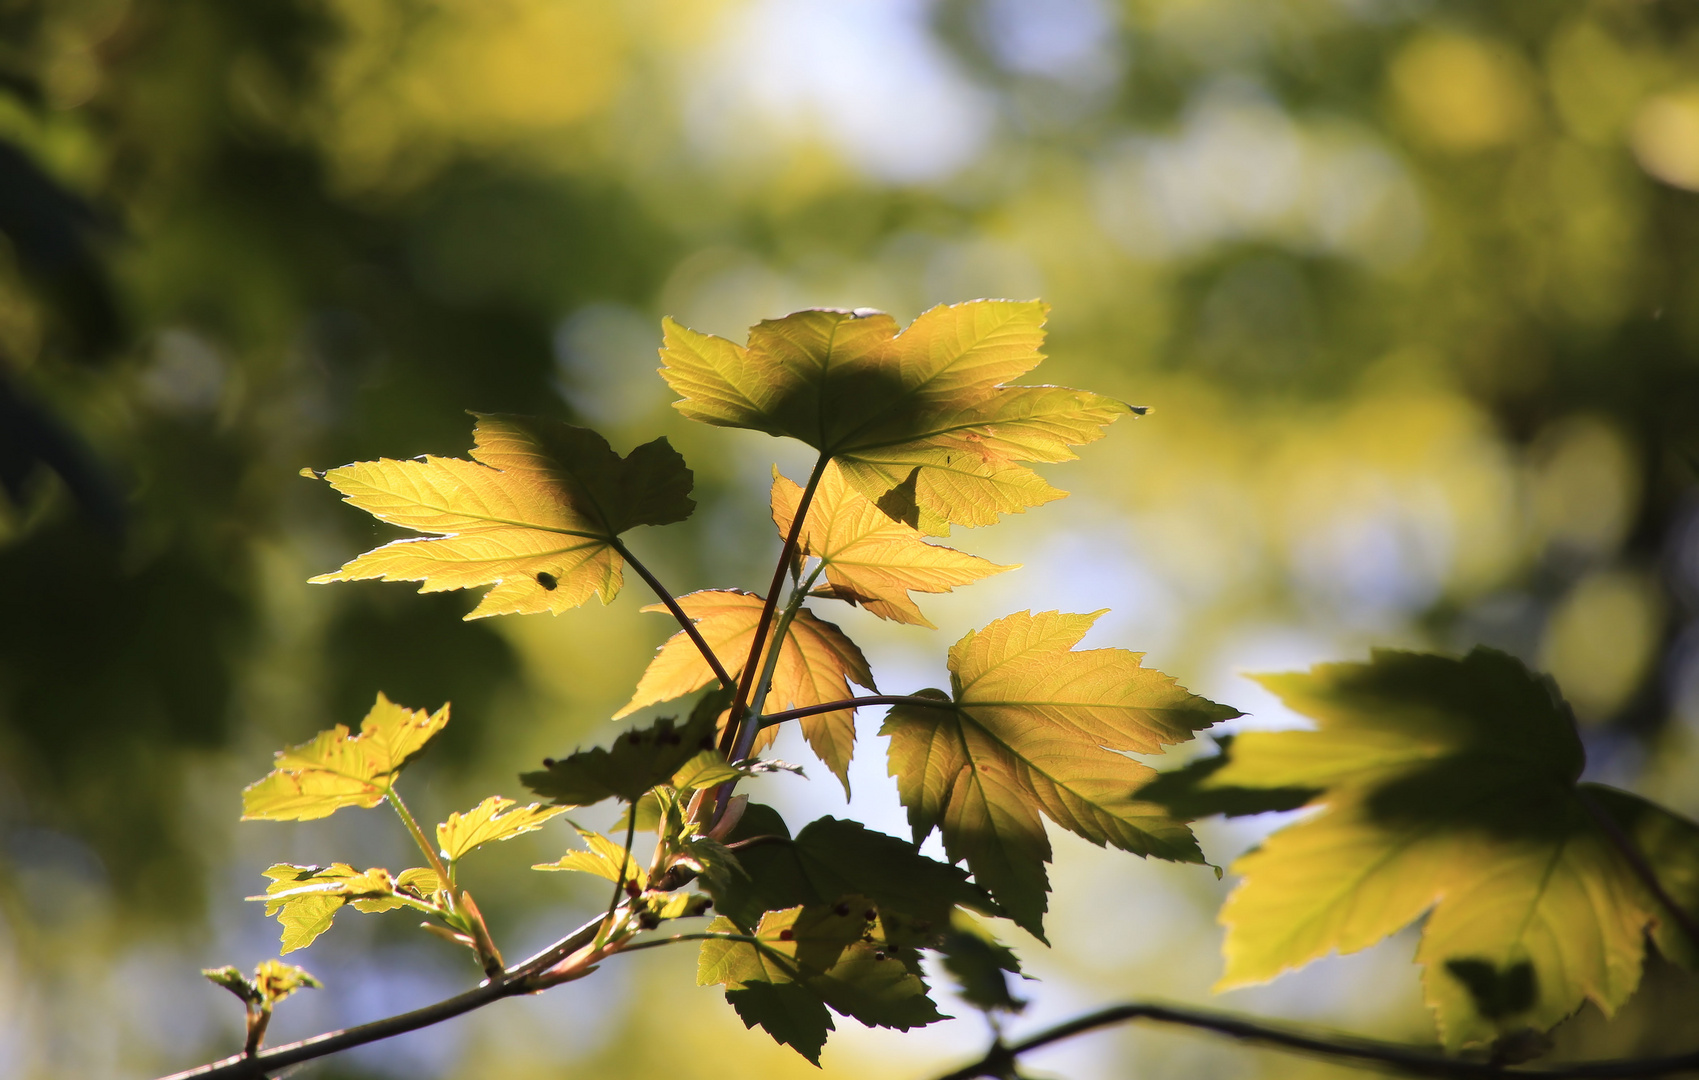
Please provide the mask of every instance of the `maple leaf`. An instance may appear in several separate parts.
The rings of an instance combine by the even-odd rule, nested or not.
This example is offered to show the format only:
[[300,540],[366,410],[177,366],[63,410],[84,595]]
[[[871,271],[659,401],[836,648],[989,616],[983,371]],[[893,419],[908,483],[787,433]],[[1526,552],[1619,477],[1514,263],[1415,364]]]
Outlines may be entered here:
[[1226,970],[1219,988],[1261,982],[1325,955],[1360,950],[1428,914],[1416,960],[1445,1045],[1456,1048],[1531,1027],[1550,1028],[1589,999],[1608,1016],[1631,994],[1639,980],[1647,930],[1674,959],[1692,962],[1692,947],[1614,847],[1595,810],[1631,837],[1687,908],[1699,911],[1699,827],[1630,794],[1578,781],[1584,757],[1570,714],[1553,684],[1505,654],[1479,647],[1464,658],[1377,650],[1368,663],[1320,664],[1308,673],[1263,676],[1259,679],[1293,709],[1317,721],[1318,730],[1241,733],[1226,750],[1227,760],[1196,786],[1195,799],[1224,792],[1224,810],[1240,809],[1248,789],[1311,790],[1324,812],[1278,831],[1231,867],[1242,879],[1224,906]]
[[587,850],[569,852],[554,863],[535,864],[532,869],[543,871],[573,871],[590,873],[614,882],[631,883],[640,891],[648,887],[648,874],[626,851],[623,845],[596,832],[579,828],[578,833],[587,845]]
[[1048,884],[1044,866],[1052,853],[1040,814],[1096,844],[1178,861],[1203,861],[1190,830],[1161,806],[1135,798],[1135,792],[1155,774],[1123,753],[1154,753],[1238,712],[1187,692],[1165,673],[1140,667],[1141,655],[1117,649],[1071,651],[1101,614],[1020,613],[1006,617],[961,638],[948,653],[954,695],[924,690],[939,706],[899,705],[891,709],[881,733],[890,736],[889,765],[918,844],[937,827],[952,861],[962,860],[1014,921],[1041,938]]
[[932,535],[946,535],[951,524],[984,525],[1064,495],[1019,462],[1059,462],[1075,457],[1070,447],[1094,440],[1131,406],[1100,395],[1053,386],[1005,386],[1040,363],[1046,305],[1036,301],[981,300],[930,309],[901,331],[885,312],[805,310],[751,327],[746,347],[665,320],[662,375],[682,399],[674,404],[685,416],[714,425],[749,428],[804,441],[839,463],[848,482],[875,502],[906,485],[917,529]]
[[482,844],[509,839],[539,829],[544,822],[566,811],[566,806],[545,807],[534,803],[513,810],[516,800],[492,795],[469,811],[451,813],[446,822],[437,825],[436,835],[443,858],[451,862],[458,860]]
[[284,864],[271,865],[263,874],[273,880],[263,895],[246,897],[247,900],[265,902],[265,915],[277,917],[282,929],[281,952],[286,953],[305,947],[328,929],[338,911],[350,904],[363,911],[382,911],[401,905],[393,899],[397,884],[386,869],[376,868],[360,871],[345,863],[334,863],[327,867]]
[[274,771],[243,790],[243,820],[308,820],[326,816],[345,806],[375,807],[385,799],[396,776],[449,721],[449,707],[446,703],[435,714],[396,705],[381,693],[362,723],[360,734],[352,736],[343,724],[319,733],[313,740],[277,753]]
[[564,807],[588,805],[615,797],[634,802],[650,789],[667,781],[701,753],[713,749],[713,731],[722,706],[715,695],[707,695],[682,727],[672,718],[661,718],[646,728],[633,729],[618,737],[611,748],[580,749],[562,760],[546,759],[544,771],[521,774],[520,778],[532,791]]
[[[833,463],[823,472],[799,537],[801,555],[821,558],[833,597],[859,604],[883,619],[934,628],[908,594],[911,590],[938,594],[1014,567],[997,565],[979,557],[924,542],[921,532],[887,515],[885,511],[848,484],[841,469]],[[774,519],[781,536],[788,536],[803,489],[776,472],[771,498]]]
[[510,415],[476,414],[472,460],[432,456],[409,460],[382,459],[329,469],[322,475],[350,503],[387,522],[434,536],[396,540],[357,557],[337,571],[310,579],[316,583],[369,579],[420,581],[422,593],[494,585],[466,619],[509,613],[562,612],[597,596],[608,604],[622,587],[622,560],[615,543],[618,535],[638,525],[663,525],[686,519],[694,508],[691,472],[664,437],[642,445],[621,459],[596,432],[556,421]]
[[[793,621],[780,652],[767,702],[770,713],[851,698],[850,681],[878,693],[871,672],[861,650],[834,624],[817,618],[804,607]],[[738,658],[727,670],[735,677],[741,674],[761,614],[764,598],[742,590],[703,590],[680,597],[677,602],[694,621],[700,634],[717,656]],[[616,719],[653,704],[679,697],[709,684],[716,678],[690,639],[681,631],[665,641],[646,669],[630,701],[615,715]],[[853,708],[802,718],[802,730],[811,747],[848,789],[847,772],[855,741]],[[665,612],[661,605],[649,605],[642,610]],[[764,664],[770,640],[760,662]]]
[[[915,951],[886,941],[878,913],[868,919],[866,900],[834,907],[801,906],[765,914],[753,935],[758,941],[707,940],[703,944],[698,961],[698,985],[722,984],[747,1024],[760,1023],[773,1035],[811,1058],[807,1046],[817,1053],[832,1025],[824,1013],[803,1006],[809,998],[868,1025],[906,1030],[944,1018],[928,995]],[[796,987],[779,991],[787,997],[738,1000],[737,992],[756,986]],[[741,934],[732,920],[721,917],[709,925],[707,933]]]
[[899,916],[914,920],[923,931],[947,927],[956,904],[995,914],[996,907],[959,867],[929,859],[910,842],[866,828],[861,823],[827,816],[809,823],[793,838],[776,810],[751,802],[728,839],[734,842],[763,836],[765,841],[738,849],[744,875],[730,879],[714,896],[718,912],[747,928],[755,926],[765,912],[801,905],[834,906],[848,896],[868,897],[890,921]]

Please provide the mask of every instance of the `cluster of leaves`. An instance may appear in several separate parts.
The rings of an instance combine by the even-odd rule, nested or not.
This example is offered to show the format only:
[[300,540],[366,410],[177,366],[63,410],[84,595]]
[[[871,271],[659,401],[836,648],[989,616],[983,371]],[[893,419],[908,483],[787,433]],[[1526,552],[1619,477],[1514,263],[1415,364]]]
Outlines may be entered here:
[[[1125,649],[1077,647],[1101,613],[1017,612],[964,635],[948,652],[949,688],[883,696],[859,647],[808,603],[850,603],[890,621],[930,628],[916,601],[1009,569],[928,540],[1060,497],[1028,464],[1066,460],[1131,407],[1082,390],[1008,384],[1041,361],[1043,304],[980,301],[933,309],[902,330],[884,313],[811,310],[758,324],[745,346],[666,323],[662,373],[689,418],[802,440],[819,454],[803,484],[775,473],[770,504],[782,546],[767,593],[717,588],[674,597],[632,554],[621,534],[690,515],[692,474],[663,438],[621,457],[596,433],[551,420],[477,415],[471,457],[358,463],[320,473],[355,506],[422,535],[388,543],[315,580],[413,579],[426,591],[492,586],[469,617],[561,610],[618,594],[629,563],[678,623],[615,718],[699,693],[685,719],[663,718],[520,777],[548,806],[494,797],[444,820],[431,843],[395,789],[397,776],[449,719],[379,699],[355,736],[340,725],[278,755],[275,771],[245,791],[246,818],[297,821],[389,802],[426,863],[402,870],[277,864],[261,900],[282,925],[283,952],[311,944],[342,910],[422,912],[427,930],[472,950],[492,983],[520,979],[527,991],[580,976],[619,951],[699,940],[698,982],[720,986],[740,1017],[817,1063],[836,1014],[900,1031],[943,1018],[927,987],[920,954],[937,951],[965,1001],[983,1010],[1019,1010],[1009,980],[1021,967],[979,920],[1004,918],[1043,941],[1051,824],[1124,852],[1202,865],[1191,818],[1323,806],[1234,865],[1244,880],[1226,906],[1228,986],[1266,979],[1332,951],[1359,949],[1431,911],[1420,956],[1444,1041],[1454,1048],[1557,1022],[1587,998],[1609,1011],[1634,990],[1648,929],[1661,949],[1688,963],[1696,955],[1668,905],[1699,902],[1699,830],[1625,793],[1579,784],[1581,748],[1556,690],[1508,658],[1481,650],[1462,660],[1398,653],[1264,681],[1320,729],[1222,739],[1223,753],[1161,776],[1139,761],[1239,712],[1190,693]],[[611,836],[575,826],[583,845],[535,869],[589,873],[613,883],[612,899],[590,938],[540,966],[507,968],[457,866],[475,847],[533,831],[567,810],[610,800],[627,804]],[[793,831],[775,810],[733,792],[744,779],[787,766],[758,756],[788,720],[847,791],[859,707],[892,705],[880,732],[913,835],[898,839],[828,816]],[[662,924],[712,913],[703,929],[653,937]],[[1643,851],[1679,900],[1624,854]],[[948,861],[930,859],[918,846],[936,831]],[[634,847],[639,830],[655,838],[646,861]]]

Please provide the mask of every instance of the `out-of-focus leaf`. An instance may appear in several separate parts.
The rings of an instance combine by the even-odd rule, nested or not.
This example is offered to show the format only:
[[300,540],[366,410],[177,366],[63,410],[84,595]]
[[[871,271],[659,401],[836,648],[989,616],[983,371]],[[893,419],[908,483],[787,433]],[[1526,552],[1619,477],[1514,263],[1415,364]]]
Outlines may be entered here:
[[264,894],[245,898],[251,901],[264,901],[266,916],[276,916],[283,929],[281,952],[287,953],[306,946],[329,928],[337,912],[345,905],[375,902],[378,906],[367,910],[385,910],[400,905],[394,902],[395,882],[387,870],[375,867],[362,872],[345,863],[333,863],[329,867],[275,864],[263,873],[273,881]]
[[[804,607],[792,623],[780,652],[766,704],[767,713],[817,705],[852,697],[850,682],[877,691],[868,663],[858,647],[834,624],[817,618]],[[679,598],[680,605],[695,622],[703,638],[734,677],[741,674],[765,601],[758,595],[738,590],[704,590]],[[616,718],[707,686],[716,677],[687,635],[680,631],[662,645],[644,673],[631,700],[616,714]],[[855,745],[854,710],[846,709],[801,719],[802,730],[812,748],[848,789],[847,770]],[[650,605],[644,611],[665,611],[660,605]]]
[[395,541],[357,557],[336,572],[313,578],[314,583],[370,579],[421,581],[426,592],[494,585],[467,619],[507,613],[560,612],[580,605],[594,595],[608,604],[622,587],[622,560],[612,543],[619,534],[638,525],[662,525],[684,520],[692,511],[692,474],[664,437],[643,445],[621,459],[596,432],[551,420],[509,415],[477,414],[471,460],[431,456],[410,460],[383,459],[330,469],[322,475],[352,504],[385,521],[432,536]]
[[770,808],[750,805],[733,836],[734,840],[763,835],[775,838],[739,849],[739,858],[747,874],[714,894],[718,911],[746,928],[756,926],[764,912],[800,905],[833,906],[848,895],[864,896],[875,902],[888,919],[899,914],[935,933],[948,925],[954,905],[962,905],[992,914],[997,908],[960,868],[927,858],[910,842],[874,831],[856,822],[826,816],[809,823],[793,840],[785,833],[782,821],[775,826],[769,821]]
[[1244,877],[1220,912],[1226,928],[1224,988],[1262,981],[1327,954],[1361,950],[1428,913],[1416,960],[1424,965],[1424,991],[1448,1048],[1488,1042],[1523,1028],[1549,1028],[1589,1000],[1608,1016],[1632,993],[1639,981],[1647,930],[1685,956],[1670,934],[1667,915],[1588,811],[1589,800],[1643,846],[1661,878],[1677,883],[1688,903],[1699,880],[1699,828],[1633,795],[1578,783],[1584,756],[1569,712],[1554,686],[1505,654],[1479,648],[1462,658],[1377,650],[1370,662],[1320,665],[1308,672],[1260,678],[1289,707],[1317,721],[1318,730],[1243,733],[1203,789],[1315,787],[1325,812],[1280,830],[1231,868]]
[[900,705],[891,710],[881,733],[891,736],[889,764],[918,844],[937,827],[952,860],[965,859],[976,880],[1019,925],[1041,936],[1048,884],[1044,866],[1051,852],[1040,814],[1097,844],[1178,861],[1204,861],[1190,830],[1160,807],[1134,797],[1154,772],[1123,753],[1155,753],[1238,711],[1186,692],[1168,675],[1140,666],[1141,655],[1117,649],[1071,651],[1098,615],[1015,613],[961,638],[948,653],[954,697],[927,690],[940,706]]
[[243,790],[244,820],[307,820],[326,816],[345,806],[374,807],[383,801],[398,772],[448,723],[450,707],[446,704],[433,714],[396,705],[380,693],[373,707],[362,722],[360,734],[351,737],[343,724],[319,733],[313,740],[277,753],[274,771]]
[[[760,942],[705,940],[699,958],[698,985],[723,984],[731,992],[753,984],[800,984],[842,1015],[851,1016],[865,1024],[905,1030],[943,1018],[929,997],[913,952],[883,943],[878,936],[878,926],[864,917],[865,901],[839,909],[800,907],[766,914],[753,935]],[[709,933],[742,934],[729,919],[719,918],[707,928]]]
[[[917,530],[887,514],[847,482],[836,464],[827,467],[817,488],[799,539],[801,554],[822,559],[833,597],[859,604],[880,618],[932,628],[910,596],[910,591],[941,593],[1015,567],[997,565],[981,558],[925,542]],[[789,534],[803,489],[776,472],[771,497],[774,520],[782,537]]]
[[449,861],[457,860],[484,843],[509,839],[539,829],[545,821],[567,811],[565,806],[545,807],[535,803],[514,810],[515,800],[492,795],[470,811],[451,813],[446,822],[438,824],[436,833],[442,856]]
[[1222,786],[1212,783],[1214,776],[1229,762],[1234,735],[1215,736],[1219,754],[1195,759],[1181,768],[1161,773],[1137,791],[1139,799],[1164,806],[1176,817],[1194,819],[1218,814],[1232,817],[1298,809],[1320,794],[1320,789],[1308,787],[1264,788]]
[[812,1064],[819,1066],[821,1052],[829,1033],[836,1029],[827,1007],[817,994],[796,983],[750,982],[735,990],[727,990],[725,997],[749,1029],[758,1025],[780,1044],[790,1046]]
[[717,714],[711,709],[697,709],[682,727],[672,718],[661,718],[648,727],[630,730],[617,738],[611,747],[576,751],[563,760],[546,759],[544,771],[521,774],[520,780],[534,792],[564,807],[589,805],[615,797],[634,802],[656,785],[668,782],[676,772],[702,752],[713,748],[713,736]]
[[322,988],[323,984],[315,977],[299,966],[288,964],[276,959],[269,959],[256,966],[254,983],[267,1003],[274,1004],[299,990],[309,988]]
[[972,918],[958,911],[952,917],[950,929],[943,935],[938,947],[942,955],[944,968],[957,982],[959,995],[966,1001],[983,1010],[1022,1011],[1027,1003],[1010,991],[1008,976],[1020,974],[1020,964],[1013,952],[1001,944]]
[[624,845],[593,831],[577,829],[589,850],[569,852],[554,863],[534,864],[533,869],[545,871],[574,871],[590,873],[608,880],[634,885],[640,891],[648,887],[648,875],[632,856],[627,855]]
[[1039,364],[1047,306],[1039,302],[981,300],[930,309],[901,331],[888,314],[815,309],[763,322],[750,329],[747,347],[666,321],[662,376],[682,398],[674,407],[690,418],[716,425],[749,428],[801,440],[837,460],[849,482],[875,503],[897,490],[912,500],[916,528],[933,536],[947,533],[951,524],[984,525],[1064,495],[1019,462],[1057,462],[1075,457],[1069,448],[1101,437],[1103,427],[1131,410],[1126,404],[1095,394],[1051,386],[1004,386]]

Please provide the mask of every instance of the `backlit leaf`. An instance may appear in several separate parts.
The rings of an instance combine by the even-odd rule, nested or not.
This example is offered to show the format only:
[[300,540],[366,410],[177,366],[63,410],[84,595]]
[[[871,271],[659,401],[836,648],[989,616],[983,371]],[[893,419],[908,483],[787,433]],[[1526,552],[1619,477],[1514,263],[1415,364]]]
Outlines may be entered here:
[[[799,538],[803,555],[821,558],[834,597],[859,604],[883,619],[931,627],[909,595],[910,591],[941,593],[1013,567],[1000,566],[984,559],[925,542],[917,530],[889,515],[846,481],[840,468],[834,464],[824,470]],[[782,537],[789,534],[803,489],[776,473],[771,497],[774,520]]]
[[683,520],[693,511],[692,474],[664,437],[638,447],[621,459],[597,433],[550,419],[477,413],[471,460],[431,456],[408,460],[383,459],[329,469],[322,475],[352,504],[386,521],[430,536],[398,540],[361,555],[337,571],[311,579],[317,583],[375,578],[420,581],[423,593],[494,585],[467,619],[507,613],[562,612],[595,596],[609,603],[622,587],[622,559],[612,545],[618,534],[639,525],[663,525]]
[[436,834],[442,856],[449,861],[456,861],[483,843],[504,840],[539,829],[545,821],[567,810],[565,806],[545,807],[534,803],[514,810],[515,800],[492,795],[470,811],[451,813],[445,822],[437,826]]
[[521,774],[520,780],[532,791],[566,807],[588,805],[615,797],[634,802],[655,785],[664,783],[701,752],[712,748],[718,709],[698,707],[684,725],[678,726],[673,718],[661,718],[648,727],[631,730],[618,737],[610,748],[580,749],[562,760],[546,759],[544,771]]
[[[916,953],[886,943],[878,918],[865,918],[866,900],[837,909],[801,907],[766,914],[753,935],[759,942],[706,940],[699,955],[698,985],[723,984],[731,992],[755,984],[800,984],[840,1014],[853,1017],[864,1024],[905,1030],[941,1019],[921,977]],[[719,917],[707,928],[710,933],[741,934],[731,920]]]
[[358,871],[347,863],[334,863],[327,867],[275,864],[263,873],[272,880],[264,895],[246,897],[251,901],[264,901],[266,916],[276,916],[282,927],[281,952],[287,953],[306,946],[329,928],[337,912],[347,904],[373,900],[382,905],[378,910],[400,905],[389,902],[395,893],[395,882],[387,870],[380,868]]
[[747,1027],[761,1026],[778,1044],[790,1046],[812,1064],[820,1066],[820,1055],[828,1035],[835,1027],[826,1005],[815,993],[796,983],[750,982],[735,990],[728,990],[725,996]]
[[[778,658],[765,708],[770,713],[851,698],[850,681],[877,692],[866,658],[835,624],[821,620],[804,608],[792,623]],[[695,622],[700,634],[734,677],[740,675],[754,637],[763,603],[761,596],[739,590],[703,590],[679,598],[680,605]],[[616,715],[616,719],[653,704],[679,697],[709,684],[716,678],[690,639],[681,630],[662,645],[644,673],[631,700]],[[848,789],[847,772],[855,741],[853,710],[847,709],[801,719],[802,731],[813,749]],[[650,605],[643,611],[666,611],[660,605]]]
[[965,859],[975,878],[1019,925],[1040,936],[1048,883],[1044,867],[1051,851],[1040,814],[1097,844],[1178,861],[1203,861],[1190,830],[1161,807],[1134,797],[1155,773],[1124,753],[1154,753],[1237,711],[1188,693],[1169,676],[1140,666],[1141,655],[1117,649],[1071,651],[1100,614],[1015,613],[961,638],[949,652],[954,698],[929,690],[940,706],[900,705],[892,709],[881,733],[891,736],[889,765],[918,844],[937,827],[952,861]]
[[1046,304],[980,299],[929,310],[900,332],[895,320],[883,312],[806,310],[751,327],[746,347],[665,321],[662,376],[682,398],[674,406],[690,418],[716,425],[749,428],[801,440],[837,460],[850,484],[873,502],[907,485],[917,528],[933,536],[947,533],[951,524],[982,525],[1064,495],[1020,463],[1064,461],[1075,456],[1069,448],[1101,437],[1103,427],[1131,410],[1127,405],[1099,395],[1059,387],[1002,385],[1027,373],[1040,362]]
[[383,801],[398,772],[449,722],[449,706],[445,704],[435,714],[394,705],[382,693],[362,723],[360,734],[351,736],[343,724],[321,732],[313,740],[277,753],[274,771],[243,790],[243,820],[306,820],[323,817],[346,806],[373,807]]
[[589,873],[615,882],[634,883],[638,890],[646,889],[648,885],[647,874],[634,857],[627,854],[624,845],[591,830],[577,829],[579,835],[587,845],[587,850],[571,851],[555,862],[533,865],[533,869],[545,871],[573,871]]
[[1582,746],[1555,686],[1502,653],[1479,648],[1463,659],[1379,650],[1368,663],[1318,665],[1308,673],[1261,677],[1287,706],[1316,720],[1318,730],[1244,733],[1231,743],[1227,761],[1202,788],[1315,788],[1324,812],[1281,830],[1232,866],[1243,878],[1222,909],[1227,967],[1221,987],[1260,982],[1332,952],[1356,952],[1428,914],[1416,959],[1424,966],[1424,991],[1448,1047],[1487,1042],[1525,1027],[1549,1028],[1589,1000],[1608,1016],[1632,993],[1640,977],[1647,930],[1668,942],[1668,918],[1588,811],[1589,799],[1643,847],[1661,877],[1677,883],[1689,904],[1699,875],[1699,828],[1632,795],[1577,781],[1583,766]]
[[234,965],[227,965],[217,968],[202,969],[203,976],[215,984],[227,990],[247,1004],[260,1005],[265,999],[259,988]]
[[939,945],[944,969],[956,980],[960,997],[982,1010],[1023,1011],[1026,1002],[1012,994],[1008,977],[1020,975],[1020,965],[1015,955],[972,919],[958,911]]
[[717,786],[747,775],[745,770],[730,765],[716,748],[701,751],[675,773],[671,781],[673,786],[681,790],[695,790]]

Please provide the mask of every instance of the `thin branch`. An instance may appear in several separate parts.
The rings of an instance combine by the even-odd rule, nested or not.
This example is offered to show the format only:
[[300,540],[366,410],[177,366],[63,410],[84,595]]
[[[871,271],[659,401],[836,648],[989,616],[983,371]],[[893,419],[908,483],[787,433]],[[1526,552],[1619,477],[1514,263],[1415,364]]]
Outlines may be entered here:
[[[824,562],[819,562],[814,568],[806,580],[796,584],[772,632],[772,645],[767,650],[762,670],[755,684],[755,690],[729,760],[740,761],[746,759],[752,751],[754,742],[763,724],[762,713],[771,690],[772,680],[788,634],[813,584],[824,568]],[[730,785],[721,790],[722,803],[730,795]],[[716,809],[716,820],[723,811],[723,806]]]
[[1145,1003],[1130,1003],[1090,1013],[1009,1045],[995,1044],[980,1060],[939,1078],[943,1080],[968,1080],[1009,1075],[1017,1058],[1025,1053],[1087,1032],[1135,1020],[1146,1020],[1206,1030],[1282,1050],[1413,1075],[1484,1080],[1533,1077],[1542,1080],[1634,1080],[1699,1069],[1699,1052],[1660,1058],[1607,1060],[1539,1068],[1512,1067],[1485,1061],[1460,1060],[1410,1046],[1340,1034],[1312,1035],[1294,1029],[1216,1012]]
[[760,719],[763,728],[789,720],[850,708],[885,705],[912,705],[931,708],[954,709],[956,703],[947,699],[915,695],[877,695],[857,697],[763,715]]
[[732,703],[726,730],[722,736],[719,750],[728,756],[736,745],[738,732],[746,708],[749,702],[767,633],[771,627],[776,608],[778,595],[783,586],[785,576],[799,544],[801,530],[814,495],[831,456],[823,452],[817,461],[803,490],[764,603],[737,691]]
[[1604,833],[1640,880],[1665,908],[1687,936],[1691,944],[1699,949],[1699,925],[1688,910],[1683,907],[1668,893],[1650,863],[1634,841],[1584,788],[1578,787],[1574,793],[1584,809]]
[[772,944],[757,937],[746,935],[700,932],[681,934],[632,942],[621,946],[619,952],[631,952],[683,942],[717,940],[747,943],[766,946]]
[[488,981],[472,990],[407,1013],[281,1045],[250,1056],[241,1054],[161,1078],[168,1080],[263,1080],[267,1075],[296,1064],[440,1023],[507,997],[530,993],[539,988],[541,978],[548,970],[592,942],[604,920],[599,917],[530,958],[505,970],[502,978]]
[[615,537],[611,542],[613,547],[650,587],[674,617],[724,687],[729,690],[737,685],[720,660],[701,635],[694,622],[682,608],[672,593],[666,589],[654,574],[632,554],[619,538]]
[[627,814],[628,824],[621,864],[611,900],[603,920],[603,926],[595,938],[595,947],[601,947],[612,933],[614,915],[626,890],[628,872],[634,868],[631,854],[634,841],[637,813],[635,804],[631,804]]

